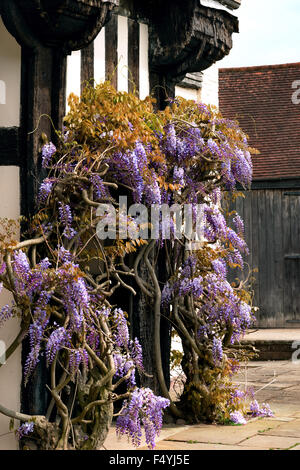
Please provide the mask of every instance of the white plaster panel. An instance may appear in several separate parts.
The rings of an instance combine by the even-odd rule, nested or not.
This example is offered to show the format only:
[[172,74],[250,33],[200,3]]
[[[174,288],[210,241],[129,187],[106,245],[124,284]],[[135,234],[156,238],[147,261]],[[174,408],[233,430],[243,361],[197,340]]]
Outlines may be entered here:
[[175,95],[183,98],[188,100],[192,100],[198,103],[200,96],[199,90],[177,86],[175,88]]
[[139,28],[140,26],[140,44],[139,65],[140,81],[139,85],[140,93],[140,99],[144,99],[148,96],[150,92],[149,71],[149,36],[148,25],[140,23]]
[[[18,411],[20,407],[21,379],[22,375],[21,364],[21,350],[20,346],[0,369],[0,403],[9,408]],[[20,214],[20,199],[19,168],[12,166],[2,166],[0,169],[0,218],[6,218],[17,219]],[[0,414],[0,450],[12,450],[18,448],[18,443],[13,432],[9,432],[9,419]],[[19,319],[11,319],[0,328],[0,341],[8,347],[19,332]],[[0,307],[11,303],[11,296],[7,291],[3,290],[0,295]]]
[[118,91],[123,91],[128,92],[128,21],[127,17],[121,16],[119,14],[118,19]]
[[101,83],[105,81],[105,28],[102,28],[102,29],[94,41],[94,77],[97,84]]
[[0,127],[4,127],[19,126],[20,122],[20,98],[21,64],[21,48],[12,36],[8,32],[3,23],[0,16]]
[[218,90],[218,66],[215,64],[209,68],[203,71],[203,78],[201,96],[201,101],[206,104],[210,104],[219,107]]
[[[81,51],[73,51],[71,55],[68,56],[67,61],[67,78],[66,91],[66,95],[67,101],[70,93],[74,93],[75,95],[80,96],[81,88]],[[67,110],[69,109],[67,104]]]

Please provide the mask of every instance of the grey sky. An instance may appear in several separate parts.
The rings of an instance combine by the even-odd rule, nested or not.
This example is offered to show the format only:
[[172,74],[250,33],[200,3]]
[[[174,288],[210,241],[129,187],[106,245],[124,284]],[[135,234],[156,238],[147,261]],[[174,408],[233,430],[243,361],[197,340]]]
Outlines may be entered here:
[[233,48],[229,55],[217,64],[220,67],[240,67],[247,66],[276,64],[296,62],[300,62],[300,0],[242,0],[242,5],[238,14],[240,22],[240,34],[234,34],[234,43]]

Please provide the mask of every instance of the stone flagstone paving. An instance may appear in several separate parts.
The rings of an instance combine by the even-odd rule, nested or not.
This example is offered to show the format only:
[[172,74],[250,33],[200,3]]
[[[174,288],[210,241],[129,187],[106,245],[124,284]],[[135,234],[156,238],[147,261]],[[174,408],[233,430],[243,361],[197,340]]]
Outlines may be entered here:
[[[274,418],[252,419],[244,426],[197,425],[165,425],[156,446],[156,450],[300,450],[300,364],[295,364],[290,361],[263,361],[250,362],[247,366],[243,367],[235,379],[242,389],[251,387],[259,403],[268,402],[275,414]],[[125,438],[117,439],[113,427],[104,445],[107,450],[135,450]],[[144,442],[139,449],[143,450],[147,449]]]

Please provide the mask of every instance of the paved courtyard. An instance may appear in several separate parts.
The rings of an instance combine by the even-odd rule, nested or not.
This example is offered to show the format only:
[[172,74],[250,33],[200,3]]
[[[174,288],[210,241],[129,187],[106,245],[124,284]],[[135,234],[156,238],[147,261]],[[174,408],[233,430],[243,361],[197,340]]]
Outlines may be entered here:
[[[251,362],[240,371],[235,380],[243,388],[252,388],[259,403],[268,402],[275,414],[274,418],[252,419],[245,425],[241,426],[199,425],[165,425],[157,444],[156,450],[271,450],[275,449],[284,450],[300,450],[300,364],[295,363],[291,361],[281,361]],[[128,443],[127,438],[117,439],[114,430],[112,427],[104,446],[108,450],[133,450],[134,448]],[[147,449],[143,445],[141,449]]]

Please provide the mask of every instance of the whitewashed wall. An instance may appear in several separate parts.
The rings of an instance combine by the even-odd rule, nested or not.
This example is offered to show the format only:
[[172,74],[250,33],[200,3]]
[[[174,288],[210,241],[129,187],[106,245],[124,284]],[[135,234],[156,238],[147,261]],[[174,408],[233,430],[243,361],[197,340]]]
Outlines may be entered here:
[[[21,365],[21,350],[20,346],[0,369],[0,403],[9,408],[18,411],[20,407],[21,381],[22,374]],[[20,216],[19,168],[14,166],[0,166],[0,217],[16,219]],[[0,450],[10,449],[11,450],[18,448],[18,444],[13,433],[9,431],[9,419],[0,414]],[[11,319],[0,328],[0,341],[4,343],[8,347],[16,337],[20,327],[20,323],[18,319]],[[12,299],[10,294],[6,291],[2,291],[0,295],[0,306],[10,304]]]
[[21,50],[14,39],[7,31],[3,24],[1,17],[0,18],[0,127],[4,127],[19,126],[20,104],[20,85],[21,63]]
[[140,23],[140,48],[139,69],[139,73],[140,83],[139,81],[140,97],[141,99],[145,99],[145,97],[149,95],[150,91],[149,72],[149,57],[148,59],[149,51],[149,40],[148,25]]
[[[202,77],[202,84],[199,82],[198,88],[188,86],[188,82],[186,79],[184,86],[176,86],[175,92],[176,96],[180,96],[184,98],[189,100],[193,100],[197,102],[201,102],[212,105],[218,107],[219,103],[218,94],[218,68],[217,64],[215,64],[209,68],[201,73]],[[189,74],[191,79],[193,74]],[[194,74],[196,76],[200,74]]]
[[117,71],[118,77],[117,75],[118,90],[128,92],[128,19],[123,16],[118,16],[117,32],[118,42],[117,47],[118,45],[118,66]]
[[203,80],[201,94],[201,101],[206,104],[210,104],[219,107],[218,86],[218,65],[214,63],[214,65],[204,71],[203,72]]
[[81,83],[80,79],[81,69],[81,51],[73,51],[71,55],[68,56],[67,61],[67,74],[66,93],[67,99],[71,92],[78,96],[80,95],[80,87]]
[[[19,126],[20,104],[21,49],[11,35],[6,30],[0,17],[0,127],[4,127]],[[20,182],[19,168],[15,166],[0,166],[0,225],[1,223],[1,218],[6,218],[17,219],[20,214]],[[0,402],[7,407],[16,410],[20,409],[21,360],[21,349],[19,348],[0,369]],[[9,419],[0,414],[0,450],[11,450],[19,448],[13,432],[9,432]],[[19,330],[19,321],[13,319],[0,328],[0,336],[1,346],[11,344]],[[0,295],[0,307],[11,302],[11,297],[7,292],[3,291]]]
[[175,88],[175,95],[183,98],[188,100],[192,100],[197,102],[201,101],[201,90],[193,89],[194,88],[189,88],[177,86]]

